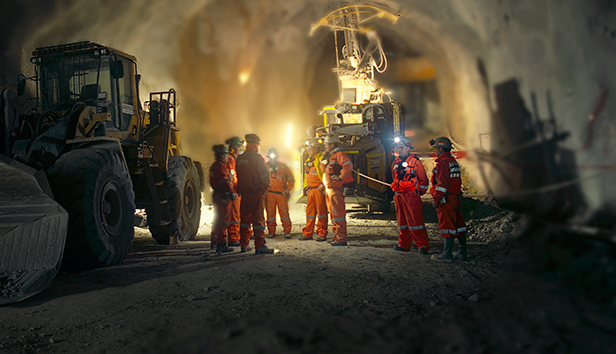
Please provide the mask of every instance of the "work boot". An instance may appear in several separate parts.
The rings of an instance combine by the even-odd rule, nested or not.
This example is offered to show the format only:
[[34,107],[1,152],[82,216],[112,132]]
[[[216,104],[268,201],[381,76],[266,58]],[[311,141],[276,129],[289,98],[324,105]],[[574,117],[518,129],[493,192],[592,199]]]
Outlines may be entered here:
[[410,251],[403,248],[398,245],[395,245],[393,249],[397,251],[405,252],[409,252]]
[[420,248],[418,251],[419,254],[424,255],[428,255],[428,249],[424,248]]
[[318,242],[323,242],[327,241],[327,238],[325,237],[317,237],[316,240]]
[[286,239],[290,239],[291,238],[291,234],[289,233],[285,233],[284,236]]
[[216,250],[216,243],[212,241],[211,244],[211,249],[212,251]]
[[179,236],[177,231],[175,232],[169,236],[169,245],[175,245],[179,244]]
[[275,234],[268,234],[267,237],[270,238],[274,238],[275,236]]
[[268,248],[266,245],[264,245],[259,248],[255,250],[255,254],[271,254],[275,253],[275,250],[273,249]]
[[252,247],[249,246],[247,247],[244,248],[244,247],[241,248],[240,253],[244,253],[252,250]]
[[220,243],[216,245],[216,252],[220,254],[221,253],[226,253],[233,252],[234,250],[233,248],[229,248],[226,243]]
[[240,246],[240,242],[238,241],[234,241],[236,242],[230,242],[229,241],[228,246],[233,247],[238,247]]
[[467,255],[467,250],[466,235],[461,235],[463,236],[458,237],[458,241],[459,249],[453,256],[457,259],[463,260],[467,260],[468,254]]
[[302,241],[309,240],[313,240],[313,238],[311,237],[307,237],[303,235],[299,235],[298,238],[298,240]]
[[335,246],[347,246],[349,245],[345,242],[334,241],[330,243],[332,244],[330,245]]
[[433,255],[430,259],[437,261],[445,261],[449,262],[453,261],[452,248],[453,250],[454,239],[452,238],[445,238],[444,241],[444,249],[442,254],[438,255]]

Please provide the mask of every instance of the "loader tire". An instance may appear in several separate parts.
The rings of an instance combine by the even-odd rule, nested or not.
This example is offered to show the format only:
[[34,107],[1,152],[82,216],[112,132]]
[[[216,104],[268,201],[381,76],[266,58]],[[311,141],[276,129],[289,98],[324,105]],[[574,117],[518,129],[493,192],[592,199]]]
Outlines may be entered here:
[[194,163],[198,173],[200,182],[200,191],[203,192],[204,192],[207,184],[205,177],[205,172],[201,163],[200,162],[194,161]]
[[64,264],[74,268],[92,268],[101,266],[118,264],[128,255],[134,235],[134,195],[131,178],[124,162],[116,152],[106,149],[88,148],[69,152],[60,157],[48,171],[49,181],[56,201],[69,212],[69,225],[63,260]]
[[[200,180],[198,172],[196,167],[192,160],[183,156],[170,156],[168,164],[167,177],[165,184],[172,219],[176,222],[180,233],[178,238],[182,241],[186,241],[194,239],[197,233],[199,227],[201,212],[201,201]],[[153,238],[160,244],[169,244],[169,237],[173,230],[169,227],[174,224],[163,226],[157,225],[148,218],[149,227]]]

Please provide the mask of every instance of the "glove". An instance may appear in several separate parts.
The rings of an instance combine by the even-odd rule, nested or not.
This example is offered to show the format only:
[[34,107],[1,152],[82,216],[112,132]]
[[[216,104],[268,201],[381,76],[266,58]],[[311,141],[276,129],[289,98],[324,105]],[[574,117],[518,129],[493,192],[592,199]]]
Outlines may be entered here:
[[286,197],[289,195],[290,191],[291,190],[286,189],[282,191],[282,195]]
[[332,175],[330,178],[331,181],[341,181],[341,178],[337,175]]

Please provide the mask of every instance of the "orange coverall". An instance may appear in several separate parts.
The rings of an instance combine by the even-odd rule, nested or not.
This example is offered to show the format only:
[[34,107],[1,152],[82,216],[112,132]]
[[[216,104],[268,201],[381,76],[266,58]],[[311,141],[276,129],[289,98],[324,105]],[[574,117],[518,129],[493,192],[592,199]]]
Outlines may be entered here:
[[396,214],[399,231],[399,242],[398,246],[409,251],[413,240],[419,249],[424,248],[429,251],[429,241],[424,223],[423,208],[423,204],[421,200],[421,195],[425,194],[428,188],[428,178],[422,163],[416,155],[409,155],[404,161],[397,157],[392,165],[392,170],[393,182],[390,186],[395,193],[394,198],[396,209]]
[[270,175],[270,184],[269,189],[265,195],[265,204],[267,217],[266,222],[269,234],[274,235],[276,232],[276,210],[278,209],[284,234],[290,234],[292,226],[291,220],[289,214],[289,209],[287,197],[282,192],[287,189],[292,191],[295,181],[292,173],[286,164],[278,162],[276,165],[267,164]]
[[457,162],[448,151],[435,160],[437,166],[433,169],[432,182],[433,187],[429,190],[434,200],[438,205],[437,212],[441,237],[445,238],[458,237],[466,234],[467,230],[464,218],[461,212],[461,185],[460,168]]
[[323,174],[319,164],[322,155],[319,151],[313,158],[309,158],[305,161],[306,167],[306,181],[307,185],[305,189],[307,197],[306,216],[306,226],[302,229],[303,235],[307,238],[312,238],[316,220],[317,236],[322,237],[326,237],[328,233],[327,227],[328,217],[326,202],[326,198],[322,191],[317,188],[323,183],[321,182]]
[[[238,195],[232,203],[229,222],[228,235],[229,242],[236,242],[240,240],[240,209],[241,197]],[[227,167],[231,175],[231,178],[233,190],[234,193],[237,193],[237,183],[236,166],[237,158],[232,152],[228,156]]]
[[[347,243],[347,232],[346,213],[345,198],[343,194],[342,188],[344,184],[353,182],[352,169],[353,171],[353,164],[341,148],[335,148],[327,160],[320,160],[324,166],[323,182],[326,188],[326,195],[327,207],[330,213],[330,218],[332,221],[332,230],[334,234],[333,241],[337,241],[343,243]],[[337,176],[337,178],[332,179],[333,176]]]
[[248,144],[245,152],[238,157],[236,167],[237,176],[238,180],[237,189],[242,196],[240,207],[240,244],[242,248],[247,248],[250,242],[251,230],[251,225],[254,233],[255,250],[259,248],[265,244],[265,236],[264,195],[270,184],[270,175],[267,169],[263,158],[258,152],[258,144]]
[[209,178],[210,184],[214,191],[213,194],[214,213],[213,228],[211,242],[215,244],[226,243],[227,231],[228,227],[232,202],[231,194],[233,193],[231,178],[229,171],[224,163],[220,161],[215,161],[211,166],[209,170]]

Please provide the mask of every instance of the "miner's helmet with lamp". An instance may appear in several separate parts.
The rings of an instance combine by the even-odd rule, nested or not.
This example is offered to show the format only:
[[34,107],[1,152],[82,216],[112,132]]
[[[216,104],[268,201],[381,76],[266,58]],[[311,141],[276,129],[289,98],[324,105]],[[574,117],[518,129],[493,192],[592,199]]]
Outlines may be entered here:
[[394,146],[398,148],[401,147],[408,147],[412,149],[413,149],[413,147],[411,141],[407,137],[403,136],[396,136],[394,139]]
[[340,143],[340,141],[337,135],[333,135],[327,135],[324,140],[325,145],[326,144],[333,143]]
[[245,136],[245,140],[247,144],[260,144],[260,139],[258,135],[254,134],[246,134]]
[[223,144],[218,144],[213,146],[213,150],[216,155],[228,154],[229,153],[229,149],[227,145]]
[[323,141],[322,139],[318,138],[310,138],[312,139],[307,139],[305,144],[307,148],[320,148]]
[[452,148],[452,144],[449,138],[445,137],[439,137],[430,141],[430,145],[435,149],[438,148],[442,148],[446,151],[450,151]]
[[278,152],[275,148],[271,148],[267,153],[267,157],[270,159],[277,159],[279,156]]
[[239,137],[235,136],[226,140],[225,143],[229,145],[230,146],[239,145],[237,146],[242,145],[244,144],[244,140]]

